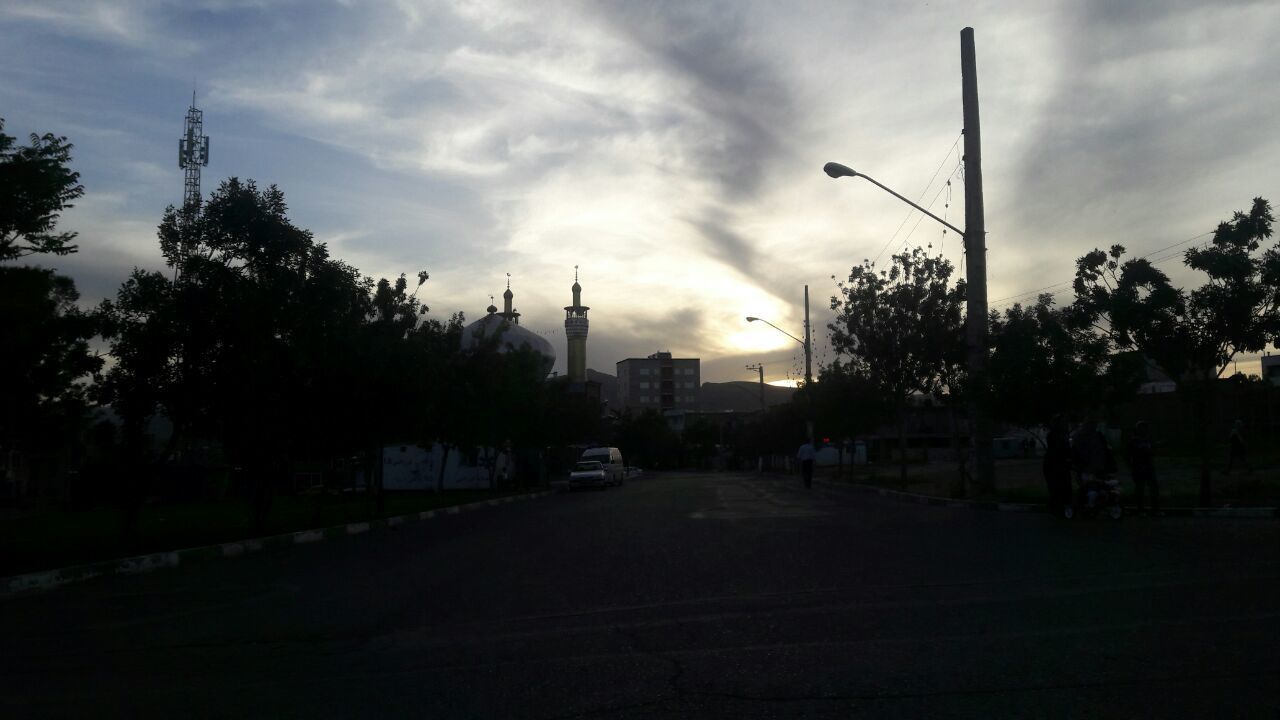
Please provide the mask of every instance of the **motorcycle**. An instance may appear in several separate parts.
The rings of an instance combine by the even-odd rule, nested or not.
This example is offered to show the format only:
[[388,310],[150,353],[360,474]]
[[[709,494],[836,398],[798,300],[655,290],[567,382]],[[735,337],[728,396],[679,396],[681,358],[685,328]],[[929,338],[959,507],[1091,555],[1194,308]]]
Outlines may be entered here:
[[1091,517],[1100,514],[1105,514],[1113,520],[1120,520],[1123,514],[1119,481],[1115,479],[1094,479],[1081,482],[1073,497],[1073,501],[1064,506],[1062,513],[1066,519],[1072,519],[1078,515]]

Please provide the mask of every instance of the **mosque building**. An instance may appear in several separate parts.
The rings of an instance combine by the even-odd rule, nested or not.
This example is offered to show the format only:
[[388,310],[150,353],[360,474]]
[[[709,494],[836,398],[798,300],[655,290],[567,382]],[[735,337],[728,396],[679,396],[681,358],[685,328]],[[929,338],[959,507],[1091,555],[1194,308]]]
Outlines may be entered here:
[[544,374],[549,374],[554,366],[556,355],[553,347],[547,339],[519,325],[520,313],[513,308],[513,292],[508,274],[508,286],[503,295],[505,307],[501,313],[491,304],[487,309],[487,314],[464,328],[462,336],[462,348],[473,349],[496,338],[498,352],[505,353],[524,348],[532,350],[543,357]]
[[[515,459],[510,448],[489,448],[470,457],[460,452],[450,453],[442,443],[432,443],[425,447],[414,445],[394,445],[383,448],[382,472],[383,488],[423,490],[491,487],[495,480],[515,471]],[[503,296],[504,304],[501,313],[492,303],[487,309],[487,314],[466,326],[461,334],[462,349],[475,351],[491,341],[499,354],[528,349],[541,356],[544,376],[550,374],[556,359],[555,349],[546,338],[521,326],[508,273],[508,284]],[[565,307],[565,330],[568,347],[566,376],[557,381],[567,383],[569,392],[597,402],[601,400],[601,384],[588,379],[586,367],[587,308],[581,304],[581,290],[575,266],[575,278],[572,290],[573,305]]]

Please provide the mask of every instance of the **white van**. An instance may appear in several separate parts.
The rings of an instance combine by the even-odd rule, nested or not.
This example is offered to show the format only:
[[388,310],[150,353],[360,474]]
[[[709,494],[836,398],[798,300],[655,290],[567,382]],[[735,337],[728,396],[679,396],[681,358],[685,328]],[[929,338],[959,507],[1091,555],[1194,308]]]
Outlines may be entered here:
[[609,484],[620,485],[625,481],[625,465],[620,450],[615,447],[597,447],[585,450],[579,460],[584,461],[599,461],[604,466],[606,474],[606,480]]

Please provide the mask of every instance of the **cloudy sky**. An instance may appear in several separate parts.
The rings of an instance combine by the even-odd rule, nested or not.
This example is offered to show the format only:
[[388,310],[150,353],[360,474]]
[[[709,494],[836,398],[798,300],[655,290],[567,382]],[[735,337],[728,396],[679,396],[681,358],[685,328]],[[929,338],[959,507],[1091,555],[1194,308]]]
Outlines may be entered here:
[[[0,9],[0,111],[9,134],[50,131],[70,137],[86,194],[62,225],[80,232],[81,253],[54,263],[76,278],[88,302],[111,294],[132,267],[161,267],[154,229],[166,205],[182,201],[176,146],[194,84],[212,144],[204,191],[232,174],[283,188],[292,218],[369,276],[430,271],[424,294],[433,314],[479,316],[510,275],[524,325],[551,338],[564,368],[563,310],[577,264],[591,316],[588,366],[613,373],[615,361],[663,350],[702,358],[704,380],[751,379],[743,364],[764,361],[768,380],[783,380],[803,369],[798,343],[742,317],[755,314],[801,335],[803,285],[810,285],[819,361],[829,360],[824,341],[834,280],[864,258],[884,260],[904,245],[929,244],[961,266],[961,241],[863,180],[829,180],[820,167],[833,159],[862,170],[963,227],[959,34],[965,25],[976,28],[991,299],[997,308],[1014,296],[1071,279],[1075,256],[1118,241],[1140,255],[1198,237],[1258,196],[1280,199],[1280,95],[1275,90],[1280,58],[1280,3],[1168,2],[505,2],[171,0],[6,0]],[[1176,258],[1160,266],[1189,285],[1197,283]],[[1167,257],[1207,236],[1153,255]]]

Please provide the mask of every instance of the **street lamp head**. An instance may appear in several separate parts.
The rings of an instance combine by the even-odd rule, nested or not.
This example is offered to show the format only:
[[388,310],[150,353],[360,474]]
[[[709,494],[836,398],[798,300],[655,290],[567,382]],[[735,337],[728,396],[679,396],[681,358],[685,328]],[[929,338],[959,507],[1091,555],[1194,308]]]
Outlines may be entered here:
[[753,322],[758,320],[759,318],[749,316],[745,318],[747,322]]
[[832,162],[828,162],[823,169],[831,178],[848,177],[857,177],[857,172],[850,168],[839,163]]

